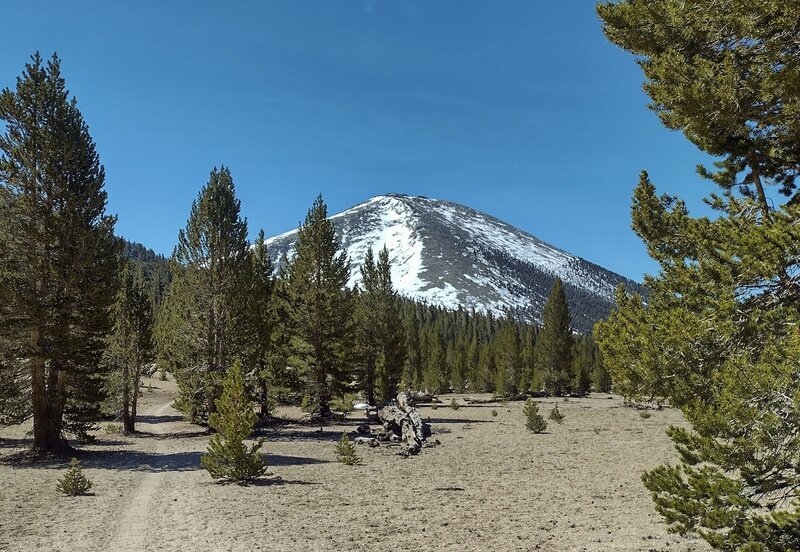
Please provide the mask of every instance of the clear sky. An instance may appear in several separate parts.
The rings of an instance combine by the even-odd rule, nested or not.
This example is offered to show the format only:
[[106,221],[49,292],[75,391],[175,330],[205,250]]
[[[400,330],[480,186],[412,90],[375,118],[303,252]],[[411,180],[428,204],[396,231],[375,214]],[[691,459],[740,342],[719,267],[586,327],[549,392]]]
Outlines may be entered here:
[[0,49],[0,87],[12,86],[32,53],[59,54],[67,83],[88,123],[106,169],[110,212],[118,215],[117,233],[168,255],[193,201],[214,165],[230,166],[253,237],[262,226],[269,236],[297,227],[317,193],[323,193],[332,214],[381,193],[398,192],[456,201],[498,217],[554,245],[634,279],[656,268],[630,227],[630,195],[644,167],[661,191],[683,195],[692,209],[709,187],[693,171],[704,158],[681,134],[666,130],[646,107],[641,72],[631,56],[606,41],[592,1],[471,0],[93,1],[11,0],[3,9],[3,45]]

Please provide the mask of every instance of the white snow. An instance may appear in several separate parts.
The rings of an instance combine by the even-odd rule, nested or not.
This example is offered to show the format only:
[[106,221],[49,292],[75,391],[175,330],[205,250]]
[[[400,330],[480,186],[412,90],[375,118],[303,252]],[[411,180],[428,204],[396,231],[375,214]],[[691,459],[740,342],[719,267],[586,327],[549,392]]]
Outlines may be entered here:
[[[427,198],[383,194],[330,217],[339,227],[339,238],[345,247],[351,266],[349,287],[360,282],[360,271],[367,249],[372,247],[375,258],[385,245],[391,254],[393,286],[403,295],[453,309],[461,306],[502,315],[508,307],[524,309],[542,300],[522,292],[529,285],[506,274],[494,274],[495,262],[481,255],[481,249],[499,252],[536,267],[579,287],[608,298],[613,297],[614,285],[601,275],[584,268],[580,259],[494,218],[456,204]],[[465,261],[464,257],[472,257],[470,273],[444,274],[430,274],[426,272],[426,259],[440,270],[448,265],[450,253],[443,255],[441,250],[426,250],[424,234],[433,222],[439,228],[452,228],[454,239],[450,247],[457,247],[455,255]],[[459,290],[452,282],[471,282],[486,292],[472,298],[466,290]],[[293,230],[266,240],[267,245],[284,242],[297,233]]]

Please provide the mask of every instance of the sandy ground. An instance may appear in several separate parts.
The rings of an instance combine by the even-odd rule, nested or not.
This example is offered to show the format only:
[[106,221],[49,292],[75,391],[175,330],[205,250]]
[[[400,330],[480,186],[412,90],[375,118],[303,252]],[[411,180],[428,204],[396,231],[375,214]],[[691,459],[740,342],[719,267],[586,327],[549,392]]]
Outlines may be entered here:
[[[155,389],[143,393],[138,435],[130,437],[98,432],[98,442],[80,450],[86,475],[94,481],[93,495],[75,498],[62,496],[54,489],[67,461],[24,466],[0,464],[0,551],[282,551],[371,550],[504,551],[709,551],[702,541],[668,534],[640,480],[641,471],[676,458],[664,429],[683,420],[675,410],[655,411],[648,420],[606,395],[557,402],[566,419],[562,425],[550,424],[547,434],[533,435],[525,429],[521,403],[419,409],[431,423],[441,446],[424,450],[417,458],[402,459],[395,448],[359,449],[365,464],[353,468],[335,462],[334,443],[344,430],[353,431],[362,416],[354,414],[352,424],[317,428],[291,423],[259,433],[267,439],[264,449],[269,459],[271,476],[259,484],[247,487],[215,484],[198,463],[209,437],[202,429],[183,422],[170,405],[175,393],[174,382],[148,381]],[[0,459],[29,445],[28,426],[7,428],[0,433]],[[546,414],[556,399],[542,399],[540,411]],[[288,417],[298,416],[299,410],[288,408],[278,412]]]

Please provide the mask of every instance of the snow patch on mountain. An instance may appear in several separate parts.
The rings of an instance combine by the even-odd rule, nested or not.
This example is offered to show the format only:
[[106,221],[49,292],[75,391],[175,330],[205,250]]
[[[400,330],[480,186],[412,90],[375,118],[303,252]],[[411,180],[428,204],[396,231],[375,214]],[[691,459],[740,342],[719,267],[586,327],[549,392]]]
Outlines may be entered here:
[[[533,236],[491,216],[452,202],[412,196],[389,194],[375,197],[330,217],[337,230],[337,236],[351,263],[349,286],[360,283],[360,268],[369,247],[376,254],[386,245],[392,261],[392,278],[396,289],[405,296],[451,309],[462,307],[502,316],[512,310],[518,315],[533,320],[540,320],[542,310],[554,278],[559,277],[565,282],[576,328],[585,331],[612,306],[615,287],[621,283],[631,290],[642,291],[638,284],[544,242]],[[265,241],[273,257],[277,259],[285,252],[291,259],[296,229]]]

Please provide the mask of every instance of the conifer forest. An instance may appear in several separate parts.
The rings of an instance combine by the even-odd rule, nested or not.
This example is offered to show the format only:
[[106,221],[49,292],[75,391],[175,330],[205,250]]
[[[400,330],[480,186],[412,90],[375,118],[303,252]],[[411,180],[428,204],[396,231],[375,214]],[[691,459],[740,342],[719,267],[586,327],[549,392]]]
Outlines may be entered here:
[[[481,212],[447,201],[393,193],[375,197],[340,213],[328,210],[342,192],[321,179],[313,203],[279,205],[301,222],[281,236],[267,220],[255,225],[245,215],[257,202],[280,202],[276,182],[249,189],[238,151],[190,157],[206,177],[190,182],[193,201],[178,205],[181,215],[161,247],[132,240],[131,227],[162,224],[160,220],[129,221],[115,211],[112,135],[95,131],[82,71],[71,72],[73,51],[35,51],[12,70],[0,62],[0,508],[0,550],[518,550],[791,552],[800,550],[800,209],[800,2],[796,0],[614,0],[580,7],[624,71],[634,71],[648,105],[624,100],[631,111],[639,110],[704,160],[696,168],[698,202],[658,183],[675,177],[659,165],[619,183],[629,198],[629,224],[650,264],[639,281],[618,275]],[[394,6],[404,24],[421,25],[433,7],[409,0]],[[388,2],[357,2],[360,17],[388,14]],[[666,147],[658,154],[676,174],[681,157]],[[563,199],[596,192],[573,182]],[[309,64],[341,53],[334,49],[307,54]],[[138,159],[140,178],[160,168]],[[478,104],[454,101],[436,109],[475,108]],[[403,102],[387,92],[381,107]],[[489,111],[505,122],[508,106]]]

